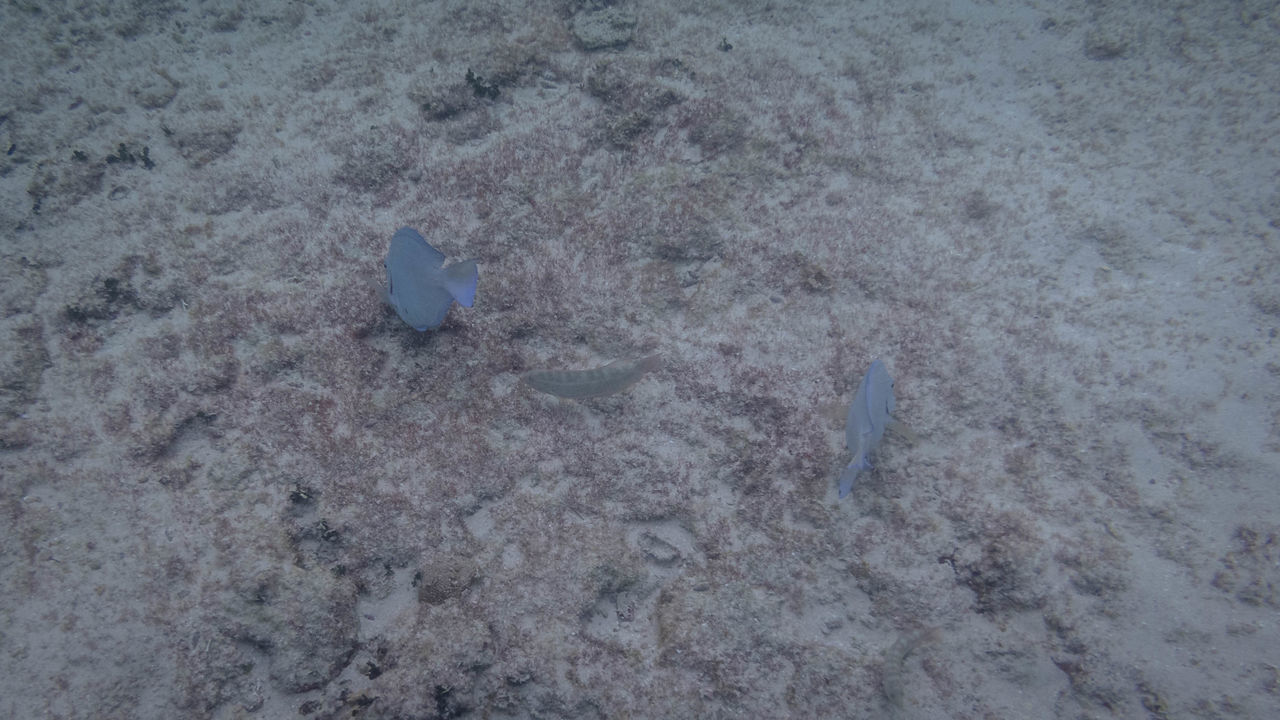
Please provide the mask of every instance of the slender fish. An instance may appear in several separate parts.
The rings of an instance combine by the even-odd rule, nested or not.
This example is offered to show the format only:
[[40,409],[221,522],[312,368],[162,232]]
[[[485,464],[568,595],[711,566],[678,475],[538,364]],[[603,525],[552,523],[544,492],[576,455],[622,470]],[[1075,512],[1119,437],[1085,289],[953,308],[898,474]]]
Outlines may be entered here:
[[522,377],[523,382],[538,391],[569,399],[580,399],[613,394],[625,390],[640,380],[644,375],[661,367],[661,356],[656,354],[642,358],[618,360],[597,368],[579,371],[542,369],[526,372]]

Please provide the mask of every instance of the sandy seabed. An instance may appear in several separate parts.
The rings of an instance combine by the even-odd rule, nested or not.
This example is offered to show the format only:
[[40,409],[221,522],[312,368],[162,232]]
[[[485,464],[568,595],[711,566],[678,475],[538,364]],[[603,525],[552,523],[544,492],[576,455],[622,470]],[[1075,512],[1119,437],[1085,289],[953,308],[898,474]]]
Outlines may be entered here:
[[[314,2],[9,2],[1,10],[0,189],[0,716],[12,718],[1280,718],[1280,462],[1280,4],[1250,0],[1173,4],[1129,2]],[[434,332],[414,332],[379,299],[390,235],[407,224],[450,257],[480,263],[479,296]],[[850,495],[838,500],[846,409],[871,359],[882,358],[896,381],[898,421]],[[519,382],[533,368],[582,369],[657,353],[663,364],[625,392],[585,401],[556,400]]]

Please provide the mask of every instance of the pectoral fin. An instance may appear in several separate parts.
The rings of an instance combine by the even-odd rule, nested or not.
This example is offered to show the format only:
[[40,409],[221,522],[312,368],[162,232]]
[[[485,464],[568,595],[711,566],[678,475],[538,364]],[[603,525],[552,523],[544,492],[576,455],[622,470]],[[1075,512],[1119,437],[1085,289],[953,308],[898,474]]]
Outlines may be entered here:
[[893,433],[904,440],[910,445],[917,445],[921,437],[906,424],[893,418],[887,425],[886,430]]

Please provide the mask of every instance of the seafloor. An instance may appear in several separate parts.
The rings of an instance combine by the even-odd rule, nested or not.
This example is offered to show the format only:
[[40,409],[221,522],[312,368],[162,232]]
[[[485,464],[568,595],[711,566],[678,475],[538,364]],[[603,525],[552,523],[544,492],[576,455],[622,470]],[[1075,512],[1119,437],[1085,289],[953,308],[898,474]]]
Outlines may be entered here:
[[[1275,2],[572,2],[15,2],[1,7],[0,184],[0,716],[8,718],[1280,718],[1280,462],[1280,61],[1280,6]],[[398,226],[414,226],[451,258],[479,261],[479,297],[433,333],[411,330],[378,298],[388,240]],[[882,357],[896,381],[898,420],[850,496],[837,500],[846,409],[870,360]],[[519,383],[530,368],[587,368],[655,353],[664,364],[625,393],[579,402],[557,400]]]

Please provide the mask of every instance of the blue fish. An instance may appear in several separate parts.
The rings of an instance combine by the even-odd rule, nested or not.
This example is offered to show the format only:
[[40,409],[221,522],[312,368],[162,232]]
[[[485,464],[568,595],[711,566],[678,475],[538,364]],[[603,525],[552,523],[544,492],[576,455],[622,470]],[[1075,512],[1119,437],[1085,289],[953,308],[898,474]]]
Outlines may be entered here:
[[839,497],[842,498],[849,494],[859,473],[872,468],[869,457],[881,441],[895,406],[893,391],[894,383],[882,361],[875,358],[861,382],[848,412],[846,428],[846,444],[853,453],[853,459],[841,474],[839,481]]
[[420,332],[441,326],[454,301],[466,307],[471,307],[474,301],[478,280],[478,266],[472,259],[460,262],[444,268],[445,255],[433,247],[414,229],[402,226],[393,236],[384,265],[387,273],[387,285],[384,291],[384,300],[393,307],[402,320]]

